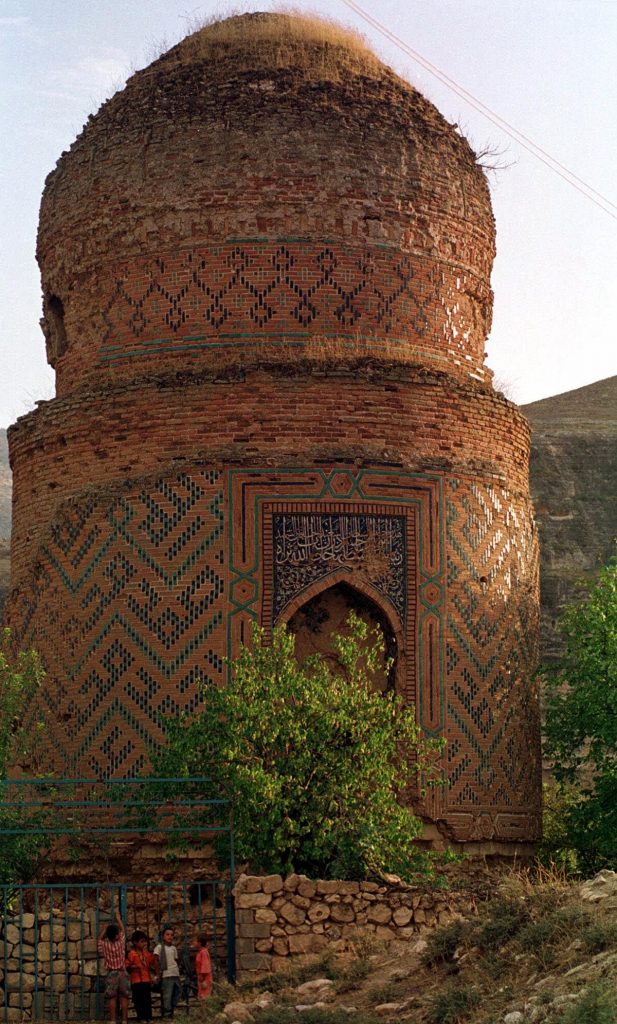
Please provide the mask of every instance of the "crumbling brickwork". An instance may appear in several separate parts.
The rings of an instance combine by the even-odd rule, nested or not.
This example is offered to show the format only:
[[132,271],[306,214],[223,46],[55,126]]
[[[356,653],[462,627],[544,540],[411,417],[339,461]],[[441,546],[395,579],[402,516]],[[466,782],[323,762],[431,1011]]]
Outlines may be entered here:
[[[413,703],[426,733],[447,735],[444,769],[451,783],[426,799],[427,836],[505,850],[536,839],[539,819],[538,719],[532,683],[537,609],[537,546],[528,489],[529,428],[514,406],[493,391],[483,355],[493,307],[489,279],[494,250],[494,227],[486,182],[468,145],[422,96],[376,61],[360,69],[341,44],[330,46],[328,72],[317,42],[301,38],[296,63],[273,68],[244,46],[241,33],[212,57],[206,28],[201,51],[189,39],[133,78],[89,123],[48,179],[42,205],[39,244],[48,357],[56,369],[58,396],[18,422],[9,433],[15,490],[10,617],[21,639],[39,648],[49,673],[36,707],[47,723],[40,749],[48,763],[81,774],[136,774],[147,764],[147,744],[161,742],[163,716],[197,706],[197,679],[224,686],[227,658],[236,655],[254,619],[271,629],[329,587],[347,584],[387,622],[396,646],[396,687]],[[280,16],[244,17],[247,34]]]

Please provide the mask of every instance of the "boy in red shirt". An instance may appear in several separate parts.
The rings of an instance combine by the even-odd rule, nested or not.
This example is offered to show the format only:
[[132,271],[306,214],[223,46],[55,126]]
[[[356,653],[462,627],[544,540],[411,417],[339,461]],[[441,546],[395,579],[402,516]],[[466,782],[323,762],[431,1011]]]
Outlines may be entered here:
[[132,948],[126,959],[126,965],[130,979],[133,1003],[138,1021],[147,1022],[152,1021],[152,1002],[151,998],[153,981],[157,979],[159,965],[158,958],[148,950],[148,940],[144,931],[136,930],[131,937]]

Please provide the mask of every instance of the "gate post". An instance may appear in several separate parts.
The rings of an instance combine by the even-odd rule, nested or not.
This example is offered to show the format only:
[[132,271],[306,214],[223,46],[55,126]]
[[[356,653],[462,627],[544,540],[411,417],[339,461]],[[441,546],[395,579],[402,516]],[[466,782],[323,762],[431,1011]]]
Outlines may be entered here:
[[235,985],[236,981],[236,934],[235,903],[232,891],[233,887],[233,881],[226,882],[226,924],[227,946],[227,979],[230,984]]

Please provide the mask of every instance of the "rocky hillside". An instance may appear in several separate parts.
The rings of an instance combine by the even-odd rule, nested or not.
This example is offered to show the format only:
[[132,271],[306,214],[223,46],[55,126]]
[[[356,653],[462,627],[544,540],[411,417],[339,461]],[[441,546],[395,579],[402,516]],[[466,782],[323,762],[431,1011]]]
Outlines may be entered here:
[[[490,899],[478,901],[471,912],[434,931],[425,927],[405,941],[385,942],[368,929],[362,934],[342,938],[317,955],[305,956],[300,965],[289,966],[251,986],[216,986],[213,996],[191,1010],[190,1024],[329,1024],[403,1022],[410,1024],[614,1024],[617,1019],[617,874],[603,871],[596,879],[581,886],[567,885],[554,878],[535,880],[512,873],[493,884]],[[190,1023],[183,1015],[178,1024]]]
[[580,577],[589,577],[616,552],[617,534],[617,375],[585,387],[523,406],[522,410],[529,420],[532,428],[531,486],[539,526],[541,550],[543,656],[550,659],[560,648],[554,627],[559,611],[578,594]]

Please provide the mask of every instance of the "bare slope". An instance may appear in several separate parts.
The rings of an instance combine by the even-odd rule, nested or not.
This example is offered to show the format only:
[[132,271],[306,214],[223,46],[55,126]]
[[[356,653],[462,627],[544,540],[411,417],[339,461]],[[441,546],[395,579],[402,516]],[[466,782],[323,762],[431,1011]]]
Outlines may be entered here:
[[554,655],[560,648],[553,624],[559,612],[577,593],[580,578],[591,576],[616,553],[617,525],[617,376],[522,407],[532,426],[531,486],[540,532],[540,544],[543,632],[542,649],[545,658]]

